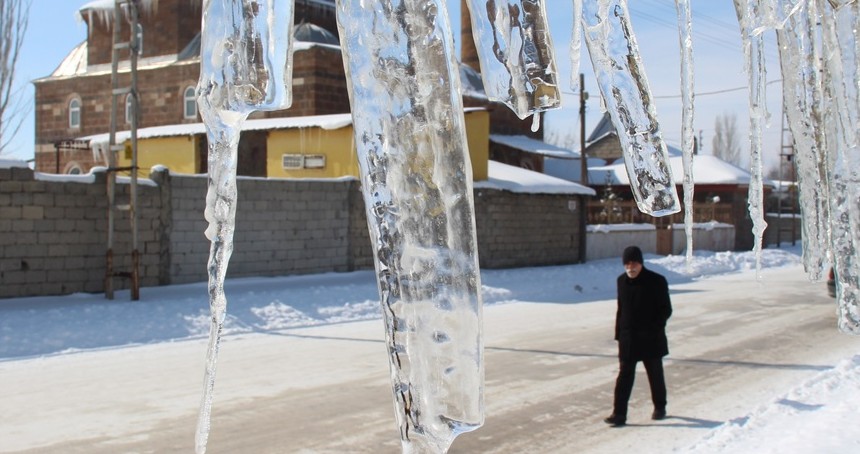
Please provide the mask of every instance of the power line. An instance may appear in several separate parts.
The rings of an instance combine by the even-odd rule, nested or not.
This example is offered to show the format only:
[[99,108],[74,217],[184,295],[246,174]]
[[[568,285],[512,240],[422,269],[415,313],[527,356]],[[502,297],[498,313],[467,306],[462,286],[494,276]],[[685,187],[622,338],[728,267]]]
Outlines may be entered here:
[[[696,97],[721,94],[743,90],[747,90],[749,86],[742,86],[740,87],[730,88],[706,92],[694,93],[695,98]],[[680,95],[670,95],[652,96],[653,99],[661,99],[680,98],[683,96],[679,94]],[[770,85],[778,82],[782,82],[782,79],[777,79],[769,81],[764,85]],[[578,95],[577,93],[561,90],[562,93],[570,95]]]

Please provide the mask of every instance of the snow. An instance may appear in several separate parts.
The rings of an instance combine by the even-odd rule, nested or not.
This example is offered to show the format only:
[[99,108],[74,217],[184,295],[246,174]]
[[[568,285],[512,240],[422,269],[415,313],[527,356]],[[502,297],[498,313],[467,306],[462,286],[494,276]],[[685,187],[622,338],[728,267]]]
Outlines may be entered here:
[[[732,164],[711,155],[695,155],[693,162],[693,173],[696,185],[725,184],[748,185],[750,181],[750,173]],[[619,162],[608,165],[589,167],[589,182],[606,182],[608,177],[609,183],[615,185],[629,185],[629,179],[623,162]],[[684,175],[682,156],[670,155],[669,160],[675,184],[682,184]],[[764,185],[774,185],[766,181]]]
[[[141,290],[142,302],[128,302],[128,291],[117,292],[117,300],[106,301],[102,294],[76,294],[67,296],[24,298],[0,300],[0,363],[8,367],[61,358],[77,374],[90,373],[96,383],[101,369],[91,364],[91,354],[107,350],[121,352],[143,344],[187,348],[180,340],[205,339],[208,334],[208,306],[206,282],[192,284],[145,288]],[[748,402],[749,413],[711,429],[685,451],[692,453],[856,453],[860,445],[851,425],[860,410],[860,354],[840,362],[782,392],[772,393],[780,397],[764,402]],[[270,332],[301,326],[329,325],[333,328],[346,322],[380,319],[378,295],[372,270],[355,272],[267,278],[228,279],[225,288],[230,300],[225,335],[231,337],[250,332]],[[578,303],[614,298],[614,278],[621,269],[617,259],[606,259],[581,265],[482,271],[483,295],[487,311],[521,301],[562,301]],[[696,252],[690,269],[684,256],[645,255],[646,265],[664,274],[672,285],[692,279],[708,279],[716,275],[739,274],[753,279],[755,258],[752,252]],[[800,247],[763,250],[762,266],[768,268],[799,266]],[[575,294],[569,291],[575,284],[583,290]]]
[[28,163],[24,160],[12,159],[0,158],[0,169],[23,168],[29,168]]
[[568,149],[549,144],[537,139],[522,135],[510,135],[490,134],[490,141],[499,144],[513,148],[541,155],[563,159],[573,159],[579,157],[579,153]]
[[476,181],[474,185],[475,189],[486,188],[500,189],[518,193],[569,194],[596,195],[593,189],[565,180],[540,173],[490,160],[489,165],[489,178],[485,181]]
[[[242,126],[242,131],[280,129],[317,127],[327,130],[332,130],[342,128],[352,124],[351,114],[332,114],[311,116],[270,118],[246,120]],[[190,123],[151,127],[138,129],[137,134],[138,139],[193,135],[201,135],[206,133],[204,123]],[[90,136],[82,137],[81,140],[89,140],[92,144],[107,143],[109,139],[109,134],[99,134]],[[130,130],[116,132],[116,139],[118,144],[130,139]]]

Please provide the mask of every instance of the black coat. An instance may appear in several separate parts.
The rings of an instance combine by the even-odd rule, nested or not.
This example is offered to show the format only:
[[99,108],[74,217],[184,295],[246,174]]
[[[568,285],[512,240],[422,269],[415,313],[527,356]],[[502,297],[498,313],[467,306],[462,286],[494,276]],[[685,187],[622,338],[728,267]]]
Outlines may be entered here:
[[618,307],[616,317],[615,337],[619,346],[619,359],[631,361],[658,358],[668,355],[668,346],[665,330],[666,323],[672,314],[672,309],[667,282],[664,277],[643,267],[636,279],[629,279],[624,272],[617,279]]

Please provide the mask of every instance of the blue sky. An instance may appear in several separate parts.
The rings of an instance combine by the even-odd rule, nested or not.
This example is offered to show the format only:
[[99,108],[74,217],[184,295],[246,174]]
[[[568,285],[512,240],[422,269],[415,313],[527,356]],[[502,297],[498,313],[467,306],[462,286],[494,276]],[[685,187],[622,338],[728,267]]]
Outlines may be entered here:
[[[743,54],[733,4],[730,0],[691,0],[693,15],[696,109],[694,125],[703,139],[703,153],[709,154],[717,115],[735,114],[743,139],[747,136],[747,78],[743,70]],[[681,141],[681,115],[679,51],[676,13],[673,0],[635,0],[629,3],[635,31],[664,136],[667,142],[677,146]],[[33,100],[33,86],[29,81],[50,75],[69,52],[86,37],[86,27],[75,20],[75,11],[88,0],[54,1],[33,1],[30,19],[16,78],[29,100]],[[550,13],[549,18],[563,90],[569,92],[570,68],[569,50],[573,0],[546,0]],[[781,113],[781,85],[777,82],[769,84],[767,92],[771,121],[764,135],[765,166],[773,165],[780,151],[782,130]],[[573,130],[572,142],[578,143],[579,119],[579,96],[571,93],[564,96],[562,109],[547,114],[546,132],[564,135]],[[590,133],[602,114],[590,61],[583,44],[580,72],[585,73],[585,89],[591,94],[586,106],[586,133]],[[32,109],[14,143],[14,157],[29,159],[33,156],[34,120]],[[780,78],[772,32],[768,38],[768,82]],[[449,10],[453,17],[458,18],[460,1],[448,0]],[[454,19],[455,35],[459,28],[459,19]]]

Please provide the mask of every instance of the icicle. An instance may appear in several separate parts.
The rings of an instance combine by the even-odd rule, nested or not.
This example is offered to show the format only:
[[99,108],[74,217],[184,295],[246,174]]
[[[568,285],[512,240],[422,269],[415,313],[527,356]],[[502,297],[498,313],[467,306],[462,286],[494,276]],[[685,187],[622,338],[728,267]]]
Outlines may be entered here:
[[750,146],[750,180],[748,200],[749,212],[753,223],[754,245],[753,249],[756,257],[756,278],[761,280],[761,254],[763,235],[768,223],[764,220],[763,197],[762,160],[761,151],[762,141],[761,137],[762,123],[766,114],[765,109],[765,94],[763,82],[765,75],[763,40],[760,34],[753,34],[756,25],[755,21],[760,18],[761,8],[758,0],[734,0],[735,6],[740,27],[746,62],[746,70],[749,80]]
[[583,14],[586,42],[602,95],[620,140],[633,193],[640,211],[653,216],[663,216],[681,211],[671,171],[667,149],[660,131],[655,109],[629,18],[626,0],[585,0],[583,4]]
[[857,89],[858,65],[857,36],[858,7],[855,3],[834,11],[831,6],[824,4],[819,5],[823,53],[825,57],[824,80],[827,101],[826,108],[828,179],[830,190],[830,202],[832,257],[837,281],[837,298],[839,306],[839,329],[846,333],[860,334],[860,284],[858,256],[858,242],[860,238],[860,157],[860,147],[857,140],[857,126],[860,119],[860,96]]
[[572,17],[571,40],[569,48],[571,67],[571,74],[570,85],[572,92],[577,93],[580,89],[580,80],[579,80],[581,57],[582,29],[582,0],[572,0]]
[[551,36],[548,28],[544,0],[468,0],[474,40],[478,52],[485,91],[489,99],[506,104],[520,119],[524,119],[531,114],[560,107],[560,92],[557,86],[557,72]]
[[693,127],[694,109],[694,72],[692,42],[692,27],[691,12],[689,0],[676,0],[676,8],[678,15],[681,62],[682,107],[683,111],[682,124],[682,144],[684,175],[683,183],[685,214],[684,219],[686,242],[686,259],[688,268],[692,266],[693,250],[693,220],[694,183],[693,166],[694,152],[693,148],[695,131]]
[[813,41],[816,25],[814,12],[804,8],[789,18],[785,27],[776,30],[780,51],[780,60],[783,78],[783,103],[794,143],[794,164],[796,169],[800,210],[804,267],[811,280],[817,281],[822,278],[830,241],[828,234],[828,197],[827,185],[822,173],[824,169],[823,132],[824,128],[820,103],[822,95],[819,77],[818,58]]
[[352,108],[356,146],[385,326],[395,409],[404,452],[445,452],[458,434],[475,429],[483,424],[483,376],[480,286],[470,164],[467,153],[462,102],[450,24],[443,0],[404,0],[397,2],[368,2],[364,0],[340,0],[336,11]]
[[236,182],[237,151],[241,126],[248,114],[256,110],[276,110],[288,107],[291,102],[292,57],[291,26],[282,26],[293,23],[292,0],[249,0],[240,2],[231,0],[205,0],[201,36],[201,71],[197,89],[200,112],[206,126],[209,147],[207,204],[204,216],[209,223],[205,233],[211,244],[208,267],[211,322],[206,364],[204,393],[201,405],[196,436],[196,453],[204,454],[208,439],[217,359],[227,304],[223,286],[230,257],[232,253],[237,191]]
[[531,131],[536,133],[539,129],[541,124],[540,118],[541,120],[541,116],[539,112],[537,112],[533,114],[533,119],[531,127]]

